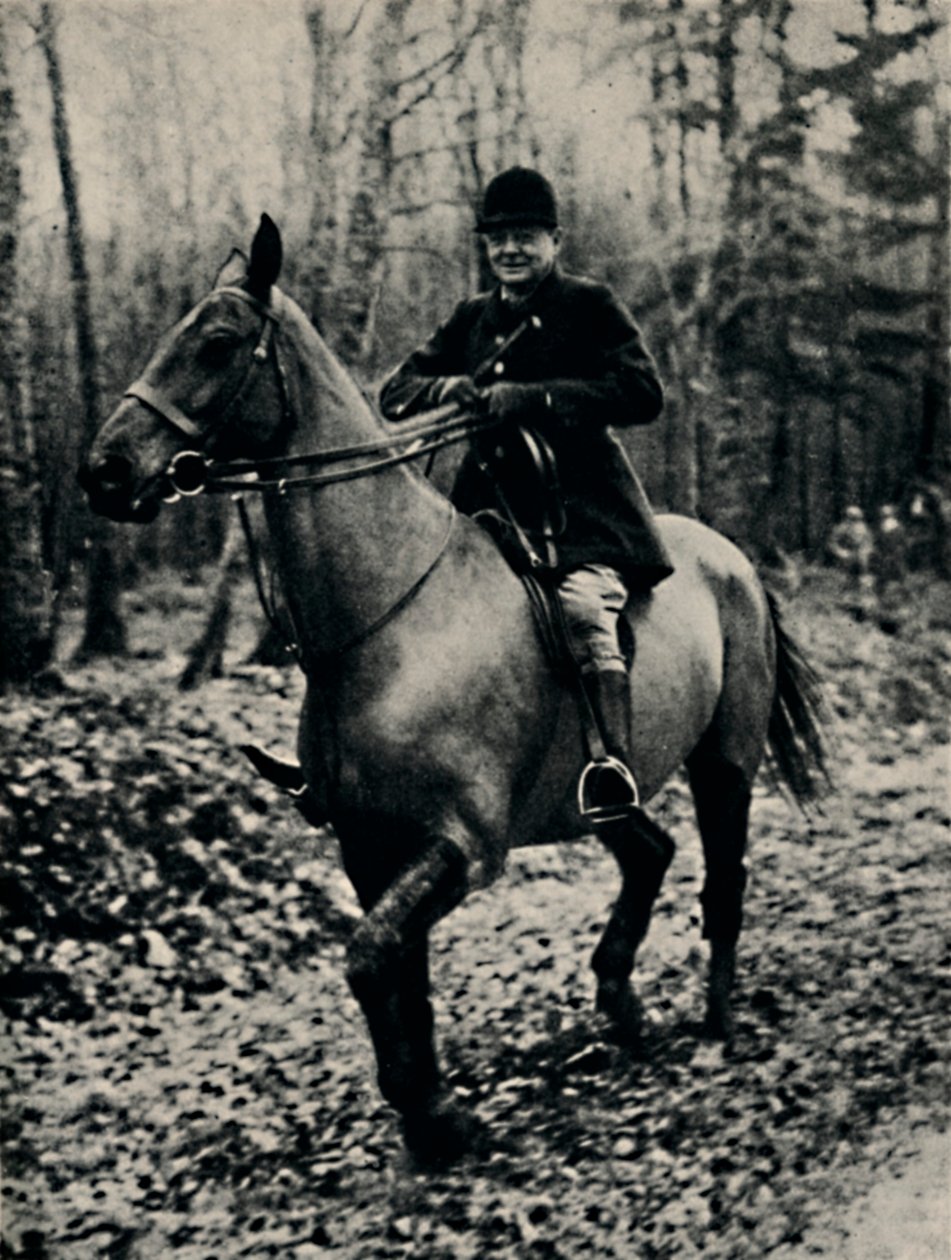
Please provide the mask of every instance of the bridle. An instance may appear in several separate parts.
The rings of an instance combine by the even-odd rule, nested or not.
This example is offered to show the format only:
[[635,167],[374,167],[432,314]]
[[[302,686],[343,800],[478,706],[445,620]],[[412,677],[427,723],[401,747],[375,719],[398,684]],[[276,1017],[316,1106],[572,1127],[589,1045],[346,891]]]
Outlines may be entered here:
[[[425,423],[401,425],[399,431],[378,439],[301,454],[219,461],[208,458],[202,450],[188,448],[176,454],[163,474],[172,499],[206,493],[265,492],[273,490],[282,495],[292,489],[317,488],[368,476],[414,460],[499,425],[499,418],[465,413],[454,403],[428,410]],[[211,426],[203,426],[158,389],[140,377],[123,394],[139,401],[187,438],[206,444],[223,429],[231,414],[250,389],[259,368],[269,360],[273,348],[284,420],[292,416],[286,372],[276,331],[282,324],[279,308],[264,303],[239,286],[222,286],[212,291],[209,298],[225,294],[243,301],[262,317],[262,330],[243,378]],[[477,370],[475,378],[488,374],[529,327],[538,327],[537,318],[522,322]],[[317,469],[302,475],[287,475],[291,468]]]
[[[206,493],[229,493],[236,499],[247,540],[258,595],[269,622],[278,629],[278,618],[263,590],[260,556],[241,497],[247,491],[286,493],[294,489],[318,488],[364,477],[419,458],[499,425],[499,418],[465,413],[454,403],[428,411],[425,423],[402,426],[399,432],[368,441],[300,454],[253,459],[216,461],[199,449],[179,450],[161,476],[167,487],[166,502]],[[249,305],[262,319],[262,329],[243,378],[212,424],[203,426],[157,388],[140,377],[123,394],[140,402],[188,439],[205,445],[220,433],[257,378],[258,370],[274,357],[284,423],[293,419],[286,371],[277,334],[282,324],[280,309],[272,303],[264,303],[243,288],[228,285],[215,288],[205,301],[220,295],[230,295]],[[384,614],[340,646],[319,655],[328,659],[337,657],[369,638],[406,607],[426,582],[447,550],[457,511],[450,505],[448,527],[437,553],[424,571]],[[528,328],[540,326],[536,316],[520,324],[479,368],[475,377],[495,371],[503,356]],[[287,475],[290,468],[317,469],[301,475]]]
[[[262,319],[262,328],[245,373],[228,402],[219,410],[216,421],[211,425],[203,426],[160,390],[141,377],[127,388],[123,396],[141,402],[187,438],[207,443],[224,427],[231,414],[248,391],[257,373],[256,369],[268,361],[270,350],[274,344],[283,413],[288,412],[288,395],[283,364],[277,351],[273,330],[281,321],[274,307],[260,301],[247,291],[237,286],[222,286],[212,291],[207,300],[223,294],[235,297],[250,306]],[[174,469],[179,471],[193,460],[205,465],[209,462],[201,451],[187,450],[178,453],[164,474],[174,494],[188,496],[200,493],[204,487],[200,482],[177,484]]]

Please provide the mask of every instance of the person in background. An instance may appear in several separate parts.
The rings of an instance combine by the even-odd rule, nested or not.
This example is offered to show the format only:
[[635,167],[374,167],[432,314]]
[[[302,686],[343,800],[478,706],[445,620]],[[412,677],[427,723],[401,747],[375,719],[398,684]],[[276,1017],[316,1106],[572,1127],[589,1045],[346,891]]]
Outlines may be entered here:
[[859,584],[869,577],[871,559],[874,549],[874,540],[861,507],[851,504],[846,509],[843,519],[833,528],[828,541],[827,549],[830,556],[836,564]]
[[917,485],[909,501],[906,514],[908,523],[907,554],[908,568],[919,571],[932,571],[944,578],[951,578],[951,496],[935,483],[928,482]]
[[831,560],[850,577],[853,594],[857,596],[856,615],[861,619],[872,615],[874,602],[873,578],[871,572],[871,562],[874,549],[874,539],[861,508],[856,505],[850,505],[846,509],[843,519],[834,526],[827,543],[827,552]]
[[901,582],[906,570],[906,540],[904,527],[898,517],[895,506],[886,503],[880,509],[875,534],[875,545],[873,557],[873,566],[877,592],[880,597],[887,593],[889,587]]
[[[573,650],[610,755],[630,768],[630,694],[625,649],[619,639],[619,618],[631,594],[648,591],[674,571],[645,495],[612,428],[651,423],[662,412],[663,392],[653,360],[632,317],[608,286],[562,272],[558,261],[563,239],[555,193],[549,181],[535,170],[514,166],[489,182],[476,222],[496,284],[491,290],[460,303],[449,318],[385,380],[379,399],[386,418],[397,422],[448,402],[496,418],[501,425],[470,444],[451,494],[454,504],[471,515],[497,507],[496,491],[485,470],[489,463],[515,518],[528,527],[539,515],[532,487],[516,468],[515,431],[521,425],[542,435],[555,459],[563,520],[553,565]],[[489,383],[474,380],[478,368],[496,355]],[[505,354],[498,351],[521,326],[523,330]]]

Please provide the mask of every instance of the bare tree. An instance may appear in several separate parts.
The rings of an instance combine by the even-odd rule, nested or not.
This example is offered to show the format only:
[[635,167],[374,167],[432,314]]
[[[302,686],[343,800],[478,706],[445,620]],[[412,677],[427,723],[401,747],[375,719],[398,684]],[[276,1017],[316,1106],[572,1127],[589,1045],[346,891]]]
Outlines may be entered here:
[[[64,84],[57,44],[57,16],[51,0],[43,0],[39,8],[38,42],[46,64],[47,78],[52,100],[53,137],[66,216],[68,257],[71,277],[75,336],[85,437],[91,442],[100,424],[101,416],[97,348],[93,327],[91,290],[76,171],[73,160]],[[94,517],[91,522],[87,560],[87,591],[84,633],[79,650],[80,658],[124,653],[126,648],[125,632],[119,609],[119,586],[112,531],[104,521]]]
[[53,648],[51,583],[43,562],[40,507],[31,419],[24,406],[22,388],[22,348],[17,309],[17,256],[21,183],[17,157],[19,125],[12,85],[7,72],[5,16],[0,11],[0,256],[3,264],[0,268],[0,620],[3,626],[4,649],[0,657],[0,686],[23,684],[50,661]]
[[218,563],[218,573],[210,604],[210,608],[203,631],[190,650],[186,666],[179,679],[180,690],[192,690],[210,678],[222,677],[224,652],[231,615],[235,583],[243,566],[243,551],[241,534],[236,516],[229,515],[223,544]]

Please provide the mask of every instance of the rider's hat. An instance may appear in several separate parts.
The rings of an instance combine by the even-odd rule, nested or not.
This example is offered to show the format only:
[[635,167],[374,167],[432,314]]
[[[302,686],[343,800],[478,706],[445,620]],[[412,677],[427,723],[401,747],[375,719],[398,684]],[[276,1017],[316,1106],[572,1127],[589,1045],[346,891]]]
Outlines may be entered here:
[[490,182],[485,193],[481,213],[477,216],[476,232],[486,233],[508,227],[540,227],[551,229],[558,227],[557,206],[554,191],[548,180],[535,170],[517,166],[500,173]]

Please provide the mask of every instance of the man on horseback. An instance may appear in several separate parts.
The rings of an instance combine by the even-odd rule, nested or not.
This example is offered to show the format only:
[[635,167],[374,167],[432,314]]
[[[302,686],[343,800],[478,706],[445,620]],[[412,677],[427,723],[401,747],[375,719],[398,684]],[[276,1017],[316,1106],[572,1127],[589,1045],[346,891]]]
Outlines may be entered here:
[[[548,515],[539,499],[555,492],[560,526],[546,548],[564,610],[572,650],[603,733],[606,752],[630,768],[630,694],[627,672],[633,646],[619,638],[622,612],[631,595],[648,590],[674,571],[655,526],[647,498],[611,427],[650,423],[662,410],[663,396],[655,365],[629,312],[606,285],[566,274],[557,266],[562,237],[551,183],[534,170],[514,166],[489,182],[475,229],[483,238],[496,288],[459,304],[450,318],[385,381],[379,400],[389,420],[398,421],[448,402],[497,418],[501,425],[469,448],[450,497],[469,515],[498,508],[499,494],[527,535]],[[527,429],[553,457],[556,485],[526,485],[517,438]],[[485,364],[491,365],[491,382],[481,384]]]

